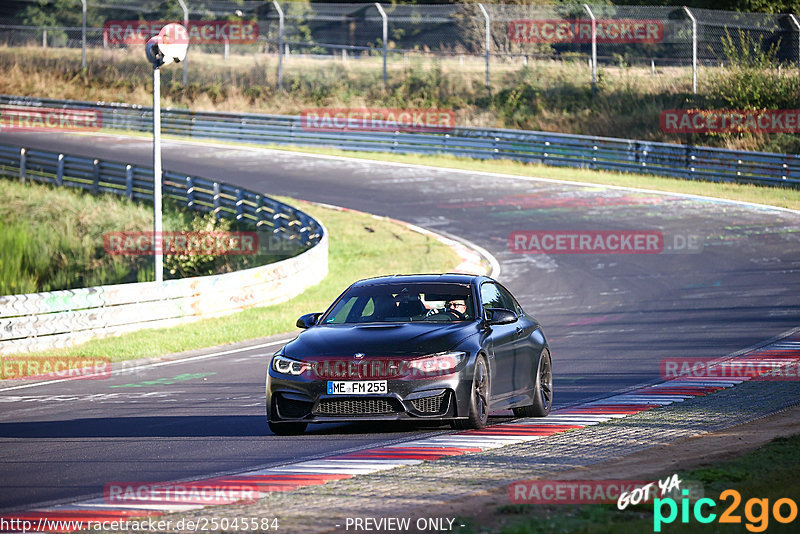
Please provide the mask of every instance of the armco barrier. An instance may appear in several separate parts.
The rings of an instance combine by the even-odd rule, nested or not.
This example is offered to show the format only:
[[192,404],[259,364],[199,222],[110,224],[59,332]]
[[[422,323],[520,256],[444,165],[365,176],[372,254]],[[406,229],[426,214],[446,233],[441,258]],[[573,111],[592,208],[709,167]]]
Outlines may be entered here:
[[[797,186],[800,182],[800,156],[771,153],[740,151],[687,145],[520,130],[467,128],[455,128],[449,133],[419,133],[333,130],[323,131],[304,129],[300,117],[275,115],[174,110],[162,110],[162,130],[165,134],[253,143],[332,147],[349,150],[429,154],[446,154],[484,159],[509,159],[551,165],[650,174],[686,179]],[[152,109],[128,104],[46,99],[0,95],[0,105],[79,109],[86,108],[101,111],[103,128],[144,132],[152,132]]]
[[[230,313],[251,307],[279,303],[296,296],[325,277],[328,271],[328,240],[326,231],[320,223],[301,211],[263,195],[197,177],[178,175],[166,171],[164,178],[164,195],[185,203],[190,207],[250,224],[278,240],[295,241],[294,249],[303,251],[299,255],[267,265],[226,274],[164,281],[114,285],[23,295],[0,296],[0,355],[70,346],[93,338],[114,335],[143,328],[162,327]],[[123,195],[133,199],[152,199],[153,169],[54,153],[0,145],[0,175],[21,179]]]

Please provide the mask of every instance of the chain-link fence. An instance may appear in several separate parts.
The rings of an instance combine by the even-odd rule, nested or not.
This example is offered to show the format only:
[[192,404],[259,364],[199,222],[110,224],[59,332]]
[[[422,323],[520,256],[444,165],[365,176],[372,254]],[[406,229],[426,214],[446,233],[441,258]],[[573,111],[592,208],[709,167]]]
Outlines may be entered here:
[[635,65],[647,69],[679,67],[686,74],[681,78],[696,91],[698,67],[713,67],[768,54],[782,65],[800,64],[800,23],[795,15],[743,13],[676,7],[564,4],[536,6],[473,3],[440,5],[359,3],[345,4],[263,1],[144,0],[133,5],[120,0],[10,0],[0,10],[0,44],[10,47],[43,48],[82,48],[82,66],[94,59],[90,51],[103,50],[119,54],[130,53],[130,72],[147,69],[142,43],[168,21],[187,23],[191,38],[190,51],[182,70],[171,74],[179,82],[201,80],[204,67],[210,62],[226,60],[230,69],[245,65],[263,69],[262,82],[282,86],[285,73],[308,68],[307,60],[358,62],[380,74],[384,82],[395,72],[418,60],[456,61],[461,68],[485,70],[486,87],[498,84],[492,74],[527,65],[529,61],[548,60],[582,62],[596,84],[598,69]]

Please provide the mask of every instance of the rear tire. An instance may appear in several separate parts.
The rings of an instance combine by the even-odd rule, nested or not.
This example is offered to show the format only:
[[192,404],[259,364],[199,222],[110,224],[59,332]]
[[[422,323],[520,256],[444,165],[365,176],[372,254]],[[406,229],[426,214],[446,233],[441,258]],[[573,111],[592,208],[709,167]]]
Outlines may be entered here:
[[467,429],[480,429],[485,427],[488,420],[490,392],[490,378],[486,361],[483,356],[478,356],[476,360],[473,379],[470,393],[469,410],[469,414],[468,419],[455,420],[451,422],[451,426],[456,429],[466,430]]
[[276,423],[268,420],[268,425],[270,430],[274,435],[283,436],[287,436],[303,434],[307,427],[308,423],[296,422],[280,422]]
[[551,356],[546,348],[540,357],[537,372],[537,376],[534,388],[534,399],[533,404],[517,408],[513,408],[513,412],[516,417],[544,417],[548,415],[552,409],[553,389]]

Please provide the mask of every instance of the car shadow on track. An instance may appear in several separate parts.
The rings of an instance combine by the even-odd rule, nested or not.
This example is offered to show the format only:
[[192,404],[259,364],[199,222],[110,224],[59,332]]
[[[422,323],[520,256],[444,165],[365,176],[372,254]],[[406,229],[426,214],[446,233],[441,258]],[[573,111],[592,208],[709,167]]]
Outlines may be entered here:
[[[218,416],[159,416],[137,417],[106,417],[27,422],[0,422],[0,438],[44,439],[95,438],[191,437],[228,437],[273,436],[267,427],[265,416],[257,415],[222,415]],[[449,425],[440,422],[368,421],[353,423],[309,425],[306,434],[310,436],[330,435],[383,434],[399,434],[413,432],[428,432],[450,429]],[[493,418],[489,424],[501,422],[506,418]]]

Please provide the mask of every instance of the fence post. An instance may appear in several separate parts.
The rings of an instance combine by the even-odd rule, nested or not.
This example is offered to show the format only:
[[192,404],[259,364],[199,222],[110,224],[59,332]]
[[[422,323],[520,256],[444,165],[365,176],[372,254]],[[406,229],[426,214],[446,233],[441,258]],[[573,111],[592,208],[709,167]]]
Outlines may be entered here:
[[47,28],[43,28],[42,35],[42,48],[45,49],[47,48]]
[[692,22],[692,72],[693,76],[692,87],[693,93],[697,94],[697,22],[695,17],[690,11],[688,7],[684,6],[683,9]]
[[798,32],[798,66],[800,66],[800,23],[793,13],[788,16],[790,20]]
[[125,171],[126,183],[126,196],[129,200],[133,200],[133,169],[132,165],[128,164]]
[[221,202],[220,197],[220,184],[217,182],[213,182],[213,213],[215,218],[219,219],[220,217]]
[[481,11],[485,21],[485,49],[486,77],[485,84],[488,92],[490,89],[490,55],[491,41],[490,16],[482,3],[478,3],[478,6]]
[[382,21],[383,56],[383,86],[386,87],[387,83],[387,64],[388,42],[388,19],[387,15],[380,4],[376,2],[375,5],[381,15]]
[[56,175],[56,183],[59,187],[63,185],[64,161],[64,154],[59,154],[58,157]]
[[19,177],[20,182],[24,182],[26,178],[27,152],[25,148],[20,148],[20,153]]
[[236,220],[239,221],[243,218],[244,214],[243,208],[244,198],[241,189],[236,189]]
[[284,50],[283,49],[284,23],[284,13],[280,5],[277,0],[273,0],[273,4],[278,12],[279,18],[278,47],[278,70],[277,74],[278,78],[278,89],[282,91],[282,83],[283,71],[282,67]]
[[194,192],[195,190],[193,177],[187,175],[186,180],[187,202],[187,208],[193,209],[194,204]]
[[[184,17],[183,23],[185,29],[189,30],[188,22],[189,18],[189,14],[187,6],[184,0],[178,0],[179,3],[183,11]],[[183,63],[182,84],[184,87],[187,85],[188,75],[188,56],[184,58]]]
[[82,68],[85,69],[86,67],[86,41],[87,11],[87,7],[86,0],[81,0],[82,8]]
[[597,87],[597,37],[596,18],[588,4],[584,4],[585,9],[589,15],[591,20],[591,52],[592,60],[591,58],[592,72],[592,91],[596,93]]
[[100,163],[98,159],[93,159],[93,168],[92,172],[93,174],[93,178],[92,191],[93,195],[98,195],[99,191]]

